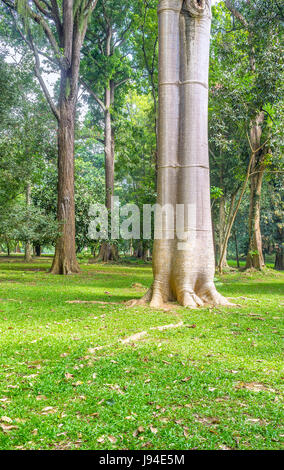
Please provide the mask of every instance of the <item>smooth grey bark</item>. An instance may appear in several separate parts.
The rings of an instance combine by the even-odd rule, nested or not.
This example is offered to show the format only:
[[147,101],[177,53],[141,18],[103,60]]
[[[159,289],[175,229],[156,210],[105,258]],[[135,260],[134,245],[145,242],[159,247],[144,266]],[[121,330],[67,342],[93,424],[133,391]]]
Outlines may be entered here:
[[[175,209],[177,204],[185,205],[185,229],[183,239],[178,239],[172,231],[169,211],[163,214],[162,239],[154,241],[153,262],[154,284],[141,302],[150,301],[151,307],[160,307],[169,300],[177,300],[181,305],[194,307],[206,304],[230,305],[228,301],[217,292],[214,283],[215,264],[211,216],[208,145],[208,80],[211,15],[211,0],[160,0],[158,9],[159,17],[159,116],[158,149],[158,203],[162,206],[169,204]],[[188,216],[187,207],[191,208]]]

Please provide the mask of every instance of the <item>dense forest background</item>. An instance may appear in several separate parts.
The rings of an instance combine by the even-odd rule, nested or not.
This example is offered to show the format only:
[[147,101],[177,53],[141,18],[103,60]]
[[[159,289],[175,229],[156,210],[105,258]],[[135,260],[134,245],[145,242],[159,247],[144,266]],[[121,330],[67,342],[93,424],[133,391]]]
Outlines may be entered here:
[[[216,260],[220,270],[227,269],[227,259],[236,259],[238,267],[245,263],[247,268],[263,269],[265,262],[274,263],[276,269],[284,270],[284,224],[283,219],[284,199],[282,138],[283,133],[283,56],[280,41],[284,10],[280,2],[263,0],[252,1],[216,2],[212,9],[212,21],[210,63],[209,130],[212,210]],[[157,0],[128,0],[122,3],[112,0],[100,0],[90,18],[87,31],[80,53],[81,62],[75,128],[75,202],[76,252],[78,256],[101,257],[104,261],[131,256],[151,260],[152,240],[117,240],[112,250],[102,250],[101,244],[88,238],[90,204],[104,201],[110,210],[110,195],[119,196],[121,204],[134,203],[141,207],[145,204],[154,204],[156,199],[158,76],[158,47]],[[57,122],[47,97],[57,100],[61,92],[58,64],[50,56],[49,45],[41,26],[29,19],[19,1],[15,11],[13,2],[3,1],[0,5],[0,247],[1,253],[24,252],[26,260],[45,253],[53,253],[60,226],[57,221]],[[47,7],[46,2],[35,2],[39,12]],[[42,80],[47,88],[43,93]]]

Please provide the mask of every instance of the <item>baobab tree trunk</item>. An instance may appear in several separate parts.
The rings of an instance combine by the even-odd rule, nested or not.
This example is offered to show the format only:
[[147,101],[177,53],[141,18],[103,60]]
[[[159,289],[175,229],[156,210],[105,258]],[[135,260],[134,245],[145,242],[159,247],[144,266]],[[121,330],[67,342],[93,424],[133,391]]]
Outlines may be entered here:
[[[261,270],[265,266],[262,248],[262,240],[260,224],[260,209],[262,184],[265,168],[263,164],[263,159],[264,151],[262,148],[259,152],[255,152],[251,167],[250,186],[250,198],[249,221],[249,245],[246,262],[246,269],[253,268]],[[262,111],[258,116],[254,124],[251,126],[250,137],[251,146],[253,150],[260,148],[260,144],[262,132],[261,124],[263,123],[264,118],[264,114]]]
[[230,305],[228,301],[217,292],[214,283],[215,264],[211,216],[207,122],[208,118],[208,78],[211,13],[211,1],[201,0],[160,0],[158,9],[159,15],[159,136],[158,155],[158,203],[162,206],[169,204],[177,211],[176,204],[184,205],[184,233],[177,236],[171,225],[170,211],[165,211],[161,231],[161,239],[154,241],[153,262],[154,284],[141,302],[150,301],[152,307],[160,307],[169,300],[177,300],[181,305],[194,307],[206,304]]
[[75,92],[76,98],[69,96],[70,90],[70,77],[62,71],[61,83],[58,129],[58,189],[57,216],[60,226],[61,233],[57,241],[55,253],[51,270],[52,274],[68,274],[77,273],[80,271],[76,256],[75,235],[75,212],[74,189],[74,138],[75,116],[77,92]]
[[[31,262],[32,260],[32,246],[30,241],[28,240],[25,245],[25,252],[24,261],[27,262]],[[26,189],[26,204],[27,210],[31,204],[31,186],[29,182],[28,183]]]

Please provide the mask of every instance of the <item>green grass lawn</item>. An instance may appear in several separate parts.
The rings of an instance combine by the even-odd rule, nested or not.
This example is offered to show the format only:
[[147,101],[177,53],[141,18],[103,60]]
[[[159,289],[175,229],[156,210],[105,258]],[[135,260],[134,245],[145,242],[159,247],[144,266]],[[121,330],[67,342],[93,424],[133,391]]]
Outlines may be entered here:
[[[95,265],[82,261],[82,274],[75,276],[61,277],[48,274],[50,259],[44,258],[28,265],[15,258],[0,264],[0,449],[253,449],[279,449],[283,446],[284,431],[281,427],[283,404],[281,393],[283,378],[281,355],[281,315],[284,310],[284,275],[270,270],[262,274],[233,272],[218,278],[217,287],[222,294],[235,299],[239,307],[191,310],[176,306],[170,311],[152,310],[147,307],[128,308],[123,302],[142,295],[152,280],[151,266],[137,265]],[[155,327],[179,323],[177,328],[160,329]],[[68,303],[73,300],[102,302],[98,303]],[[141,332],[145,332],[127,341],[123,340]]]

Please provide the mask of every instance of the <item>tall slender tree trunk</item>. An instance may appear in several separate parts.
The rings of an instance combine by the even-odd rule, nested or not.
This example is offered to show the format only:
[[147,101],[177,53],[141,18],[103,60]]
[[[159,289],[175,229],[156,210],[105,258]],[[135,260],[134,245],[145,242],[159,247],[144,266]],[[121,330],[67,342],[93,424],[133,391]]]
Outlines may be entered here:
[[231,235],[231,231],[236,213],[234,209],[237,193],[239,191],[235,191],[231,196],[229,213],[227,217],[225,211],[225,200],[222,196],[220,203],[220,250],[219,255],[220,257],[219,261],[218,266],[219,271],[222,272],[224,268],[228,268],[229,266],[227,262],[227,252],[229,239]]
[[[223,268],[227,268],[229,267],[227,261],[227,245],[225,237],[226,231],[226,222],[225,201],[225,196],[220,197],[219,216],[219,253],[221,254],[223,250],[223,246],[224,248],[224,255],[222,263],[222,270]],[[225,243],[225,248],[224,246]]]
[[211,2],[203,0],[159,0],[159,134],[158,157],[158,203],[163,206],[169,204],[175,208],[177,203],[184,205],[184,234],[177,237],[172,228],[169,211],[165,211],[161,229],[162,237],[154,242],[153,262],[154,284],[141,302],[150,301],[152,307],[159,307],[169,300],[177,300],[181,305],[196,307],[207,303],[229,305],[228,301],[217,292],[214,283],[215,264],[211,217],[208,145],[208,78],[211,13]]
[[[32,260],[32,246],[30,240],[28,240],[25,244],[25,252],[24,261],[27,262],[31,262]],[[29,181],[26,188],[26,204],[27,210],[31,204],[31,185]]]
[[[105,127],[104,134],[105,156],[105,187],[106,197],[105,204],[110,214],[113,209],[112,198],[114,195],[114,173],[115,151],[115,147],[114,132],[112,123],[111,108],[114,102],[114,95],[115,87],[114,82],[110,80],[105,90]],[[113,243],[106,241],[101,244],[98,257],[97,259],[101,261],[106,262],[118,259],[118,253],[117,246]]]
[[68,274],[77,273],[80,271],[76,256],[75,235],[75,211],[74,188],[74,135],[77,92],[75,93],[76,97],[70,95],[70,83],[71,77],[62,70],[59,106],[58,141],[58,190],[57,213],[61,234],[57,241],[51,272],[54,274]]
[[105,91],[105,108],[106,106],[105,115],[105,138],[104,136],[105,144],[105,177],[106,199],[106,206],[108,210],[112,209],[112,198],[114,194],[114,135],[112,127],[111,106],[113,103],[114,90],[113,89],[114,86],[112,81],[110,81],[108,86]]
[[235,230],[234,232],[235,247],[236,257],[237,266],[238,270],[240,268],[239,253],[238,245],[237,234]]
[[[246,269],[253,268],[261,270],[265,266],[262,248],[262,240],[260,224],[261,196],[262,185],[265,168],[263,165],[263,156],[264,152],[262,148],[261,151],[255,153],[251,168],[250,185],[250,197],[249,220],[249,245],[246,262]],[[250,131],[250,138],[251,146],[253,150],[260,148],[260,146],[262,131],[261,125],[264,119],[264,114],[262,111],[258,116]]]
[[[105,186],[106,198],[105,203],[109,213],[113,210],[112,199],[114,195],[114,170],[115,148],[114,133],[112,123],[111,107],[114,103],[115,93],[115,84],[113,80],[109,80],[106,86],[105,91],[104,113],[105,117],[104,142],[105,150],[104,148],[105,156]],[[118,259],[118,251],[116,245],[108,241],[104,241],[100,247],[99,254],[96,260],[106,262]],[[106,56],[110,58],[111,52],[111,43],[113,34],[112,27],[109,26],[106,44]]]
[[282,243],[280,242],[277,248],[275,262],[274,269],[281,271],[283,271],[284,269],[284,232],[283,230]]

